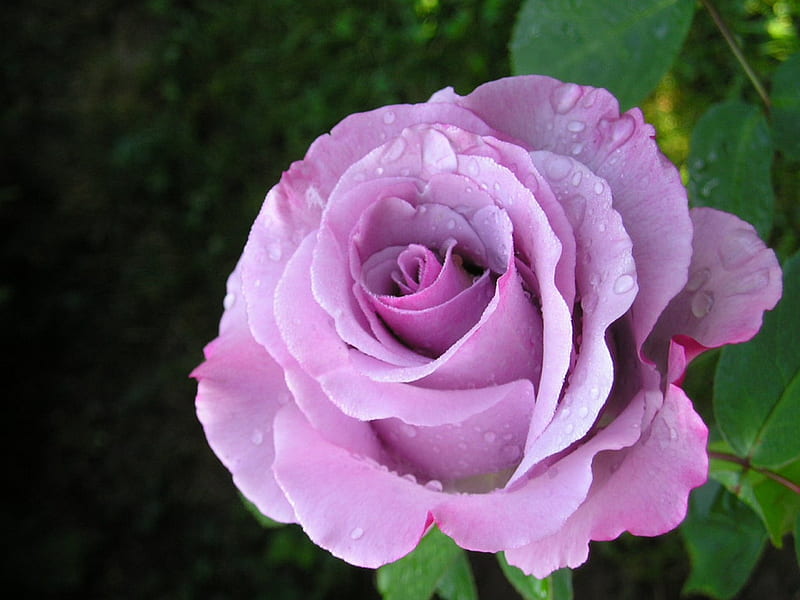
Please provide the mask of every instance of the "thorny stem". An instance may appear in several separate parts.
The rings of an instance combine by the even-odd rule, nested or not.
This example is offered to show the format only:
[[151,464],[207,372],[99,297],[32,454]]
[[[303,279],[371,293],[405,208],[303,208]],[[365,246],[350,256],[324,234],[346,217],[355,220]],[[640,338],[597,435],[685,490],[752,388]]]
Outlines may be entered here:
[[794,493],[800,495],[800,486],[786,478],[770,470],[753,466],[748,459],[742,458],[732,454],[723,452],[709,451],[709,457],[715,459],[722,460],[740,465],[745,468],[756,472],[765,476],[782,485]]
[[771,107],[771,103],[768,95],[763,85],[745,57],[741,49],[734,38],[732,33],[711,1],[712,0],[701,0],[701,2],[708,11],[720,31],[764,103],[768,113]]

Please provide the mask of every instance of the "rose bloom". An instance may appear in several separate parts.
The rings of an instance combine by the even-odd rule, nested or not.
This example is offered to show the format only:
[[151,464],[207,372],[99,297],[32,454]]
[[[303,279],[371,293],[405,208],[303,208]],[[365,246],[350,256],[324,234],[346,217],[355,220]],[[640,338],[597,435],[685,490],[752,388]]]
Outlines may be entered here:
[[606,91],[535,75],[493,81],[462,97],[448,87],[423,104],[389,106],[348,117],[316,141],[269,192],[227,287],[219,336],[205,348],[205,362],[192,373],[198,381],[197,412],[209,442],[242,493],[266,515],[278,521],[299,523],[315,543],[352,564],[374,568],[406,555],[434,525],[465,549],[505,553],[509,562],[538,577],[586,561],[589,540],[611,540],[624,531],[650,536],[671,530],[684,518],[689,491],[707,480],[706,428],[680,385],[687,363],[703,350],[751,338],[782,292],[779,262],[748,224],[733,215],[707,208],[690,209],[678,171],[657,149],[654,131],[637,108],[620,115],[617,100]]

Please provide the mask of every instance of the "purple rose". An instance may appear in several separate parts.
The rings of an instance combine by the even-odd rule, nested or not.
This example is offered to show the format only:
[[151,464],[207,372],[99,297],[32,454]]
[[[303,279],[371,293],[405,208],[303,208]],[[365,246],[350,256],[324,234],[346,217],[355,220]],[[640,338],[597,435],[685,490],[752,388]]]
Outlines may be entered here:
[[529,75],[487,83],[464,98],[445,88],[423,104],[390,106],[349,117],[314,142],[303,161],[295,162],[268,194],[229,284],[218,338],[205,348],[205,361],[193,374],[198,380],[197,411],[210,444],[244,495],[273,520],[299,523],[314,542],[350,563],[374,568],[407,555],[434,524],[465,549],[506,553],[509,562],[537,576],[585,562],[589,540],[609,540],[624,532],[654,536],[675,527],[684,518],[689,491],[707,479],[706,428],[679,384],[688,362],[705,349],[751,338],[781,294],[781,272],[776,258],[748,224],[729,214],[701,207],[690,211],[678,171],[657,149],[654,131],[637,108],[620,115],[617,101],[606,91]]

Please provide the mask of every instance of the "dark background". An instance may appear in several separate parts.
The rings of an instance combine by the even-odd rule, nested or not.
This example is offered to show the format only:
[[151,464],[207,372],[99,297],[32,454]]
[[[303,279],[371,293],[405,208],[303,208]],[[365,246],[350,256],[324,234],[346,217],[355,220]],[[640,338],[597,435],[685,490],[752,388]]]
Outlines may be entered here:
[[[0,98],[2,102],[0,182],[0,322],[5,350],[2,421],[4,492],[2,582],[26,598],[375,598],[373,572],[347,566],[309,543],[297,526],[263,530],[242,505],[227,473],[209,450],[193,412],[195,386],[187,374],[202,360],[201,347],[215,336],[225,284],[266,191],[313,140],[347,114],[390,103],[423,101],[439,88],[452,84],[460,94],[509,72],[507,46],[518,0],[299,2],[295,0],[206,2],[89,0],[77,3],[36,1],[7,3],[0,21]],[[689,567],[677,532],[652,541],[625,537],[612,544],[593,544],[592,561],[576,573],[576,598],[676,598]],[[675,75],[701,90],[690,97],[676,96],[677,160],[681,158],[680,128],[717,97],[706,91],[733,69],[722,46],[707,47],[703,38],[716,39],[710,23],[700,21],[693,30],[695,54],[686,54]],[[800,585],[791,544],[782,551],[769,551],[742,598],[788,598]],[[483,598],[504,597],[509,591],[491,556],[473,557]]]

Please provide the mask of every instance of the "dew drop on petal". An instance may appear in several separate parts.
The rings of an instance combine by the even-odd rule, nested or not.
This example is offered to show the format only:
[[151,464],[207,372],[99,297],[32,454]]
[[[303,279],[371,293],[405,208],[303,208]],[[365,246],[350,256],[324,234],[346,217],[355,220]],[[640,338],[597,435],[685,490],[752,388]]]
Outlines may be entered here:
[[268,255],[271,260],[276,261],[280,260],[282,255],[282,251],[281,246],[279,242],[274,242],[269,245],[268,250]]
[[714,296],[712,291],[701,291],[694,295],[691,301],[691,311],[694,316],[698,318],[701,318],[707,315],[712,309],[714,302]]
[[565,426],[565,434],[568,435],[572,434],[574,430],[574,425],[570,423]]
[[567,128],[570,132],[578,133],[584,130],[586,125],[583,121],[573,120],[568,123]]
[[417,436],[417,429],[413,425],[402,423],[401,428],[402,432],[409,438],[413,438]]
[[492,431],[488,431],[483,434],[483,438],[486,443],[493,443],[496,439],[497,438],[496,434]]
[[439,481],[434,479],[427,482],[424,486],[427,489],[432,491],[439,492],[443,491],[443,484]]
[[585,406],[581,406],[578,412],[578,414],[581,418],[585,418],[587,417],[589,413],[589,409]]
[[613,288],[615,293],[620,294],[626,293],[631,290],[634,286],[635,282],[634,278],[630,275],[625,274],[617,278],[614,284]]
[[576,170],[573,174],[571,179],[571,183],[575,186],[579,186],[582,180],[582,173],[580,170]]
[[570,173],[572,166],[570,159],[557,155],[550,156],[545,165],[545,169],[548,176],[555,180],[562,180]]
[[685,287],[686,291],[691,292],[697,291],[699,289],[710,279],[711,273],[707,267],[702,269],[699,269],[692,273]]
[[516,445],[512,444],[503,447],[501,451],[504,457],[509,460],[516,460],[520,457],[521,453],[520,447]]
[[407,144],[404,138],[398,137],[387,147],[381,159],[384,164],[388,164],[396,161],[402,156],[406,148]]
[[604,186],[603,182],[599,181],[597,181],[594,185],[594,192],[598,195],[599,195],[603,194],[604,190]]
[[633,117],[627,114],[622,114],[611,126],[611,140],[615,148],[626,142],[633,134],[635,127],[635,122]]
[[383,118],[384,123],[388,125],[393,123],[395,121],[396,117],[395,113],[390,111],[384,113]]
[[361,538],[364,534],[364,530],[359,527],[355,527],[350,533],[350,538],[353,540],[357,540]]
[[233,293],[229,293],[224,296],[223,302],[223,306],[225,310],[231,309],[234,305],[236,301],[236,295]]
[[571,110],[575,105],[579,99],[582,93],[581,87],[574,83],[564,83],[553,89],[550,97],[551,105],[557,113],[564,114]]
[[414,475],[409,473],[402,476],[402,480],[403,479],[410,482],[415,484],[417,483],[417,479]]

